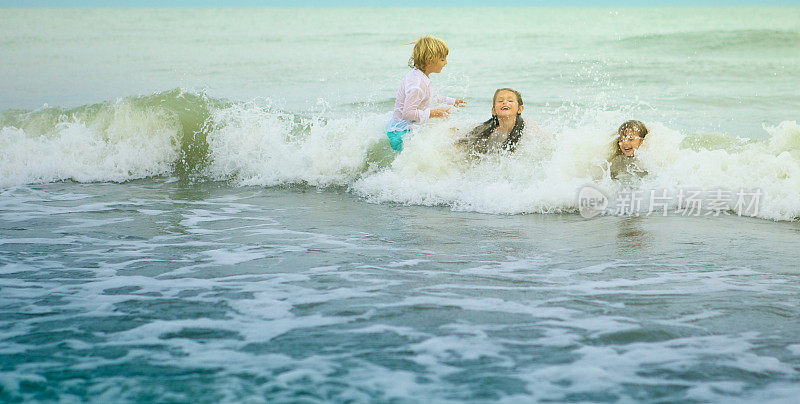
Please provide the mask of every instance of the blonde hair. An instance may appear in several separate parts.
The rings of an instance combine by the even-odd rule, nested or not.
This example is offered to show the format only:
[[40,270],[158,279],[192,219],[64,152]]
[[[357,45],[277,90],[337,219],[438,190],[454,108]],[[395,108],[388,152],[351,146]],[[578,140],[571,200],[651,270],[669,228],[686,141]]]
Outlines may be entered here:
[[430,35],[425,35],[410,43],[415,45],[412,53],[412,57],[409,60],[409,67],[416,68],[422,70],[426,68],[433,61],[438,58],[446,57],[449,53],[449,50],[445,42]]

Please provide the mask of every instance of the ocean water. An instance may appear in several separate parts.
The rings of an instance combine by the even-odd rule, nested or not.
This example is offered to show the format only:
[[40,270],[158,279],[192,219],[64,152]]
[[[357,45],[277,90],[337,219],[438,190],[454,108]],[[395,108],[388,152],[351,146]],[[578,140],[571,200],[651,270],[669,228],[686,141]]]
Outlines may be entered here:
[[[793,403],[800,394],[800,271],[797,267],[800,226],[800,94],[800,8],[533,8],[0,9],[0,324],[0,402],[658,402]],[[466,98],[468,106],[421,128],[398,155],[382,134],[411,50],[407,43],[427,32],[444,38],[450,47],[449,64],[432,80],[440,93]],[[516,154],[470,158],[456,143],[470,128],[488,118],[493,89],[509,86],[523,93],[528,128]],[[648,176],[611,180],[607,166],[616,127],[627,119],[642,119],[651,131],[637,155]],[[759,196],[743,215],[733,205],[691,213],[675,197],[683,191],[714,192]],[[588,219],[579,214],[579,191],[589,186],[612,202],[604,215]],[[626,215],[620,197],[638,191],[646,209]],[[648,215],[653,195],[670,195],[669,202]]]

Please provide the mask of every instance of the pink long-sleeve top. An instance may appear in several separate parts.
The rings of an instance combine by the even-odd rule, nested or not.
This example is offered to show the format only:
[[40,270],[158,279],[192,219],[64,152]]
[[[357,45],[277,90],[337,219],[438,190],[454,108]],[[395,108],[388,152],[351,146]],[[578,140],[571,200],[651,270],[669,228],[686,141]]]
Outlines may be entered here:
[[[430,105],[432,90],[431,79],[418,69],[412,69],[404,78],[401,82],[396,97],[395,105],[392,118],[387,126],[386,132],[399,131],[410,129],[412,124],[421,124],[427,121],[430,117]],[[449,97],[437,97],[438,101],[451,105],[455,105],[455,98]]]

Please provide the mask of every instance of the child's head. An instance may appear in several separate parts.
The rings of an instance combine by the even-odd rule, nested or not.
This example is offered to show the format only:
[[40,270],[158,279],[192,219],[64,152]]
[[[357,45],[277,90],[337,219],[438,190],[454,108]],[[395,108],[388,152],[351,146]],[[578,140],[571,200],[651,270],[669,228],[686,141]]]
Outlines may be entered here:
[[524,120],[520,116],[523,109],[523,102],[521,94],[517,91],[510,88],[500,88],[494,92],[492,107],[492,117],[481,125],[474,129],[473,132],[477,146],[477,150],[481,153],[486,153],[488,150],[487,140],[501,127],[501,123],[512,122],[506,119],[513,118],[513,125],[501,149],[508,151],[514,151],[518,142],[521,139],[525,124]]
[[508,118],[520,115],[523,110],[523,102],[521,94],[516,90],[509,88],[502,88],[495,91],[493,98],[492,111],[492,115],[499,118]]
[[[434,63],[442,59],[446,59],[449,53],[449,50],[445,42],[430,35],[425,35],[413,42],[414,46],[412,56],[409,61],[409,67],[414,67],[423,71],[433,66]],[[440,73],[441,69],[433,72]]]
[[644,124],[637,120],[630,120],[623,123],[618,130],[618,150],[626,156],[630,157],[634,155],[636,149],[640,147],[648,131]]

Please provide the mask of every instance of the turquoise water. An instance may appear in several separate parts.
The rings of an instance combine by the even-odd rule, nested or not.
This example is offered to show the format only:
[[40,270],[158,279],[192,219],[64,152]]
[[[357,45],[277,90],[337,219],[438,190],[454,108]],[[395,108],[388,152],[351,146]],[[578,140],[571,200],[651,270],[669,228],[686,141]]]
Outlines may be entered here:
[[[746,402],[791,403],[800,393],[800,314],[797,261],[800,203],[800,132],[796,86],[800,76],[800,8],[538,8],[302,9],[0,9],[0,282],[0,402]],[[420,129],[400,155],[392,152],[382,132],[411,48],[405,44],[425,33],[440,35],[450,45],[449,65],[432,80],[442,93],[465,97],[470,105]],[[608,215],[588,220],[577,214],[579,190],[587,184],[610,196],[630,185],[642,191],[696,189],[759,190],[764,193],[754,217],[677,214],[635,217]],[[468,129],[487,118],[495,87],[515,87],[524,94],[526,122],[534,122],[514,155],[470,159],[454,144]],[[632,183],[610,179],[605,163],[618,125],[631,117],[644,121],[651,130],[638,156],[649,176]]]
[[120,184],[50,184],[2,192],[2,335],[3,401],[152,401],[255,402],[384,401],[730,402],[791,402],[798,394],[799,323],[796,224],[739,218],[605,218],[586,220],[577,215],[487,215],[440,208],[370,204],[341,190],[247,187],[143,180]]

